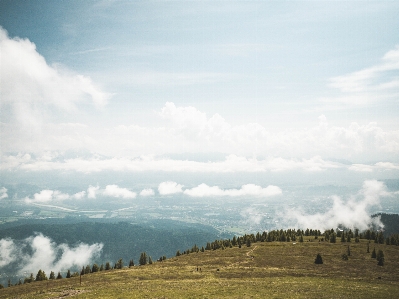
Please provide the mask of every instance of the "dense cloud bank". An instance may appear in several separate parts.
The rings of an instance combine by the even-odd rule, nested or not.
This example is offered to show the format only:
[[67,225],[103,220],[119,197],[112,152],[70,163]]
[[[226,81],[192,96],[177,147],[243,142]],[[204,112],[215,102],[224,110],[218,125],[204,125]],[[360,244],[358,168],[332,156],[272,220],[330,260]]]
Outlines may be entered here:
[[43,270],[48,274],[52,271],[56,273],[60,271],[65,271],[71,268],[78,268],[84,265],[90,264],[93,259],[100,256],[104,244],[97,243],[90,245],[81,243],[74,247],[64,244],[57,245],[49,238],[41,234],[37,234],[21,241],[9,239],[0,239],[0,268],[12,265],[14,270],[22,275],[27,275],[31,273],[36,273],[39,269]]

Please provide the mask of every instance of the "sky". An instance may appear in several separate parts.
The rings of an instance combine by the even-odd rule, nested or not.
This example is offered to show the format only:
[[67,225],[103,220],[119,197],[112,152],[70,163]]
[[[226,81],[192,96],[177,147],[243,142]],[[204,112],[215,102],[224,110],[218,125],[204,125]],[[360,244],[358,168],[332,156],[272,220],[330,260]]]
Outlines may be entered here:
[[[292,180],[294,174],[299,183],[309,178],[343,184],[349,180],[357,180],[357,191],[362,188],[363,182],[399,178],[399,122],[398,111],[399,87],[399,3],[394,1],[158,1],[15,1],[0,0],[0,52],[1,56],[0,149],[0,201],[10,198],[5,184],[30,183],[39,172],[41,191],[25,197],[26,203],[88,198],[95,198],[96,194],[121,198],[174,194],[196,197],[278,196],[285,193],[281,185]],[[84,187],[68,193],[58,190],[51,181],[61,181],[64,173],[84,179]],[[109,172],[137,177],[142,173],[153,173],[140,178],[140,184],[110,176]]]

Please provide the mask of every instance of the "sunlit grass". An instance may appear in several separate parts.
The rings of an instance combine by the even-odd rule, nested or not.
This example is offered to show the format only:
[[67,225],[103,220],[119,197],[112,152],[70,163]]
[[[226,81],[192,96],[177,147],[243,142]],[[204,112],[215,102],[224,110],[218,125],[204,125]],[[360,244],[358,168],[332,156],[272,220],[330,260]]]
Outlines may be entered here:
[[[377,261],[371,258],[371,253],[367,253],[367,243],[364,239],[359,243],[340,243],[332,244],[311,239],[303,243],[255,243],[250,247],[220,249],[215,251],[208,251],[185,255],[149,265],[120,270],[114,270],[84,275],[80,285],[80,277],[75,278],[33,283],[0,290],[0,298],[56,298],[72,295],[76,298],[219,298],[223,297],[240,298],[393,298],[399,294],[399,247],[370,243],[370,251],[375,247],[385,252],[385,266],[377,266]],[[320,265],[313,264],[317,253],[321,253],[324,263]],[[347,261],[342,260],[342,254],[347,252],[347,245],[350,245],[351,255]]]

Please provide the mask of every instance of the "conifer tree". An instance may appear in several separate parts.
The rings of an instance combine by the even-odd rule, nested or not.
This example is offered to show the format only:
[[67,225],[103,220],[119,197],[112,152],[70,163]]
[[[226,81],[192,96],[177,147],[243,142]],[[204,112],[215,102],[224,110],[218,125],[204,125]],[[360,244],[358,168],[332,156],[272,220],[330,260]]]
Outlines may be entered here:
[[40,269],[37,274],[36,277],[36,281],[43,281],[48,279],[45,273],[45,272]]
[[153,264],[153,262],[151,256],[149,256],[148,261],[149,264]]
[[71,273],[69,269],[67,272],[66,278],[71,278]]
[[[58,274],[56,278],[57,279],[62,279],[62,276],[60,272],[58,272]],[[70,272],[68,269],[69,274],[70,276]],[[68,277],[67,276],[67,278],[68,278]],[[69,276],[69,278],[70,278],[70,277]]]
[[330,236],[330,243],[336,243],[336,236],[337,236],[334,231]]
[[134,262],[132,258],[129,262],[129,268],[134,266]]
[[376,258],[376,253],[375,246],[371,255],[371,258]]
[[106,262],[105,269],[106,270],[110,270],[111,268],[111,266],[109,262]]
[[13,286],[12,285],[11,281],[12,280],[8,279],[8,285],[7,283],[8,287],[9,287]]
[[104,271],[104,266],[105,265],[101,264],[100,269],[100,271]]
[[122,269],[123,267],[123,261],[121,257],[115,264],[115,269]]
[[91,271],[93,273],[100,271],[99,270],[99,268],[97,264],[93,264]]
[[177,250],[176,255],[176,256],[180,256],[181,254],[179,250]]
[[343,233],[342,231],[341,238],[341,242],[346,242],[345,235],[344,231]]
[[250,238],[247,238],[246,245],[247,247],[251,247],[251,242]]
[[49,279],[55,279],[55,274],[52,270],[50,273]]
[[321,256],[320,253],[318,253],[315,260],[315,264],[323,264],[323,261]]
[[80,275],[84,275],[85,273],[85,267],[83,266],[81,271],[80,274]]
[[147,263],[147,256],[145,252],[142,252],[139,260],[139,264],[142,265],[146,265]]
[[376,256],[376,258],[378,262],[377,264],[380,266],[383,266],[385,261],[384,254],[382,250],[378,250],[378,252]]
[[347,251],[347,255],[350,256],[351,256],[351,253],[349,245],[348,244]]
[[91,269],[90,265],[87,265],[85,268],[84,272],[86,273],[84,274],[90,274],[91,273]]
[[303,235],[301,234],[299,238],[299,242],[302,242],[300,243],[304,242]]

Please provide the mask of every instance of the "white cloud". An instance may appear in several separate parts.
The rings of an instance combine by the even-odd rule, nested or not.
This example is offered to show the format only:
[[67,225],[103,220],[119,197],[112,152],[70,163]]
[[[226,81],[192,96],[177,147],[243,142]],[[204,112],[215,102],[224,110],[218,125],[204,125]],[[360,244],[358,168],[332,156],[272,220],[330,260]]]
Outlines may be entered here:
[[372,172],[373,170],[373,166],[369,165],[361,164],[354,164],[349,167],[349,170],[359,172]]
[[99,186],[97,186],[95,187],[90,185],[87,190],[87,197],[90,199],[95,199],[96,197],[96,195],[99,189]]
[[8,198],[7,190],[8,191],[5,187],[2,187],[0,190],[0,200],[6,198]]
[[11,239],[1,239],[0,242],[0,268],[3,267],[16,260],[18,256],[18,254],[16,254],[17,250],[17,249],[14,243]]
[[[72,248],[65,244],[56,245],[50,238],[39,234],[26,239],[22,243],[17,246],[13,240],[7,239],[0,240],[0,267],[6,266],[18,260],[18,264],[16,267],[21,274],[26,272],[30,273],[34,273],[40,269],[44,270],[48,275],[52,270],[56,273],[60,271],[64,271],[73,267],[80,267],[84,265],[90,264],[92,259],[100,255],[104,244],[97,243],[90,245],[82,243]],[[30,248],[29,253],[22,253],[18,248],[26,247]]]
[[284,214],[280,216],[281,223],[285,223],[288,228],[294,226],[299,228],[328,229],[334,228],[340,225],[350,228],[367,229],[370,224],[374,223],[383,228],[383,225],[378,218],[372,219],[370,215],[370,208],[374,206],[380,206],[380,198],[386,196],[391,196],[384,183],[374,180],[369,180],[364,182],[362,188],[356,196],[349,198],[346,202],[337,196],[332,196],[333,204],[329,210],[323,213],[307,214],[299,208],[291,208],[286,210]]
[[155,193],[153,189],[149,188],[145,189],[144,189],[140,192],[140,196],[151,196],[155,195]]
[[399,46],[396,46],[395,49],[391,50],[385,54],[379,63],[371,67],[367,68],[348,74],[332,78],[331,81],[330,86],[336,88],[341,91],[342,95],[338,98],[330,99],[332,101],[337,101],[352,105],[363,105],[374,101],[378,101],[395,98],[399,92],[399,81],[397,77],[397,72],[399,69]]
[[217,186],[213,186],[211,187],[205,184],[200,184],[200,185],[191,189],[186,189],[183,193],[193,197],[201,197],[224,196],[228,196],[232,197],[245,196],[264,197],[268,197],[282,194],[282,190],[279,187],[271,185],[265,188],[263,188],[260,186],[252,184],[247,184],[242,186],[241,189],[228,189],[224,190]]
[[86,192],[84,191],[80,191],[82,192],[78,192],[71,196],[71,198],[76,199],[82,199],[86,196]]
[[102,193],[102,194],[106,196],[115,197],[119,198],[119,197],[128,199],[131,198],[135,198],[137,194],[125,188],[121,188],[116,185],[107,185],[105,189]]
[[42,203],[52,201],[60,201],[65,200],[70,198],[70,196],[57,190],[54,190],[56,191],[45,189],[47,190],[43,190],[39,192],[41,193],[35,193],[33,199],[26,197],[25,200],[28,203]]
[[177,184],[176,182],[168,181],[167,182],[163,182],[159,184],[158,189],[159,194],[164,195],[168,195],[172,194],[181,193],[183,192],[182,187],[183,189],[183,185]]

